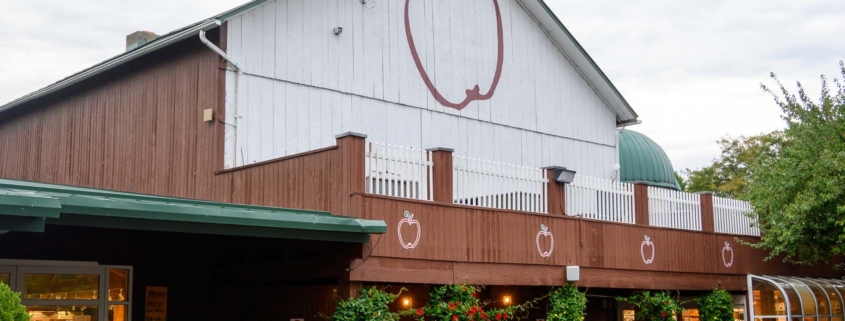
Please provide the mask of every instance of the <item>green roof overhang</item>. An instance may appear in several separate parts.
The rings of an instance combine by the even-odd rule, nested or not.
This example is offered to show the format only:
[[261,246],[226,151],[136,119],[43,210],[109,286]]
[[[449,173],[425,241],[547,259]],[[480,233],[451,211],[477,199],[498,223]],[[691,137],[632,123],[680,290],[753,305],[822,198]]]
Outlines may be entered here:
[[31,182],[0,179],[0,230],[43,232],[45,224],[176,232],[335,241],[364,243],[369,241],[369,235],[386,233],[386,225],[383,221],[367,220],[336,216],[326,212],[242,205],[155,196]]

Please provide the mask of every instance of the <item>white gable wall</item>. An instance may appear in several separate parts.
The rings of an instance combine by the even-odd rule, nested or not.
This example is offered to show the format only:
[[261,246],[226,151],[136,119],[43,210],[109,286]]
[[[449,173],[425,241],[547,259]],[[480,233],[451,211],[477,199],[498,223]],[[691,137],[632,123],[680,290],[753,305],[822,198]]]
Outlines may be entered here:
[[[460,111],[439,105],[424,83],[414,63],[405,34],[404,0],[377,0],[366,7],[357,0],[273,0],[228,20],[227,52],[242,68],[243,74],[227,73],[227,122],[239,127],[227,126],[226,167],[234,167],[333,145],[335,134],[351,131],[367,134],[371,140],[416,148],[449,147],[461,155],[528,166],[563,165],[590,176],[609,177],[615,160],[615,116],[594,90],[516,0],[499,0],[505,45],[502,75],[494,95],[488,100],[473,102]],[[421,62],[437,88],[449,101],[458,102],[464,99],[466,90],[477,84],[483,94],[490,88],[497,60],[496,14],[492,0],[412,0],[409,9],[411,28]],[[332,31],[337,25],[344,29],[338,37]]]

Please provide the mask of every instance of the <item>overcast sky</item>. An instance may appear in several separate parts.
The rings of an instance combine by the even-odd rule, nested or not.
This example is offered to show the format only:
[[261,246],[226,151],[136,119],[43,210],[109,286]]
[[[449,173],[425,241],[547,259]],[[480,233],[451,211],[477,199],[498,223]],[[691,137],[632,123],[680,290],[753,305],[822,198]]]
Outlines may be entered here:
[[[838,61],[845,58],[845,0],[723,0],[695,1],[660,0],[545,0],[586,49],[639,114],[644,124],[630,128],[646,134],[663,146],[677,169],[702,167],[720,153],[715,141],[723,136],[751,135],[782,128],[779,110],[759,87],[760,82],[770,83],[768,73],[774,70],[791,88],[798,79],[817,97],[820,74],[838,78]],[[149,30],[161,34],[214,15],[246,2],[242,0],[149,0],[141,1],[95,0],[58,1],[52,0],[1,0],[0,5],[0,63],[0,105],[43,87],[123,51],[125,35],[137,30]]]

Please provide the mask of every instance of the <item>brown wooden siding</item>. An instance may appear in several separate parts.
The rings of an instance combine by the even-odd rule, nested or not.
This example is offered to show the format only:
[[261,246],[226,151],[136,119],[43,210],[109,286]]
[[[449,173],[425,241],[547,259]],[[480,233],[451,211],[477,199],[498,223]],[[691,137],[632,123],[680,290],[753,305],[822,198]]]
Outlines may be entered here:
[[[376,242],[371,242],[372,257],[363,263],[358,273],[352,276],[364,280],[371,278],[384,282],[451,280],[458,283],[467,281],[488,284],[511,284],[504,280],[492,282],[497,278],[506,277],[520,284],[550,285],[563,284],[564,266],[576,265],[600,275],[616,273],[616,279],[604,282],[602,278],[594,276],[585,280],[585,286],[611,285],[626,279],[626,273],[633,275],[644,272],[669,273],[679,279],[707,276],[702,279],[710,288],[714,279],[742,286],[741,278],[730,277],[752,274],[835,276],[827,269],[799,269],[775,260],[764,263],[765,252],[738,243],[736,236],[597,221],[550,215],[512,212],[362,194],[357,196],[361,205],[359,216],[368,219],[385,220],[389,230]],[[416,248],[406,249],[401,246],[397,229],[401,229],[404,240],[416,238],[416,228],[407,224],[399,225],[405,211],[409,211],[419,223],[422,233]],[[554,248],[550,257],[542,258],[537,247],[537,237],[541,224],[547,226],[554,237]],[[734,256],[732,262],[728,250],[723,261],[722,253],[727,241]],[[651,258],[649,250],[654,247],[654,260],[648,265],[642,257]],[[445,262],[424,264],[421,273],[413,267],[421,262]],[[751,237],[739,237],[743,241],[754,242],[759,239]],[[653,246],[643,245],[646,234]],[[690,281],[689,288],[702,284]],[[395,259],[406,259],[409,263],[403,263]],[[547,271],[543,266],[556,267]]]

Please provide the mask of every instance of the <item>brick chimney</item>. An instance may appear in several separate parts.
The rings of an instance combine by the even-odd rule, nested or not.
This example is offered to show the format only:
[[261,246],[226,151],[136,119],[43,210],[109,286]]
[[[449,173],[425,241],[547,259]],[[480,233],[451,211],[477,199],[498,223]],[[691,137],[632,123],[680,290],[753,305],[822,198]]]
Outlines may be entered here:
[[126,36],[126,50],[127,52],[135,49],[145,44],[154,40],[159,37],[155,33],[148,31],[137,31]]

